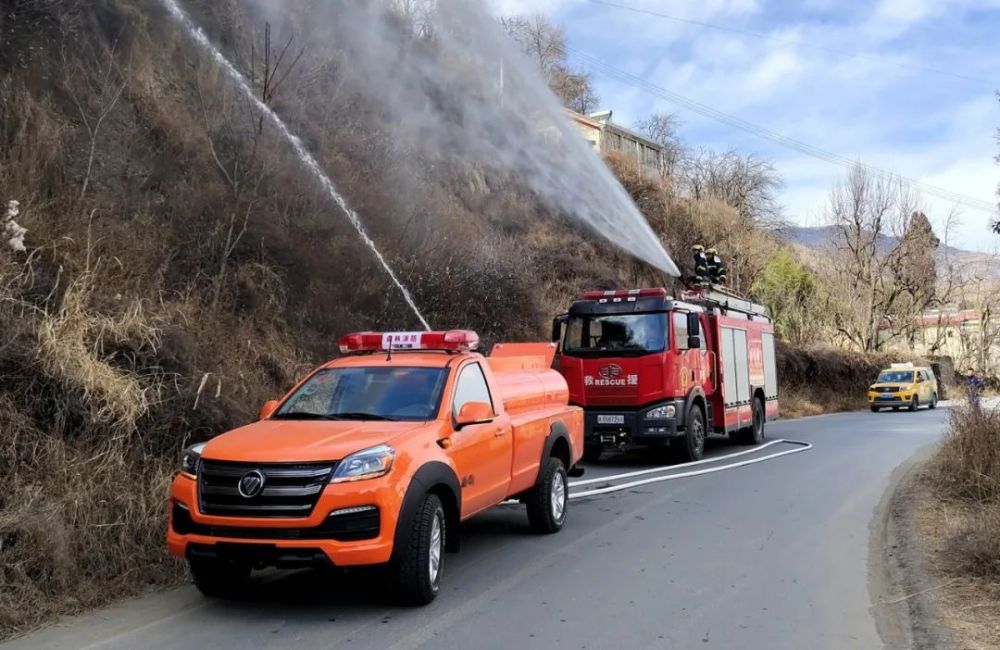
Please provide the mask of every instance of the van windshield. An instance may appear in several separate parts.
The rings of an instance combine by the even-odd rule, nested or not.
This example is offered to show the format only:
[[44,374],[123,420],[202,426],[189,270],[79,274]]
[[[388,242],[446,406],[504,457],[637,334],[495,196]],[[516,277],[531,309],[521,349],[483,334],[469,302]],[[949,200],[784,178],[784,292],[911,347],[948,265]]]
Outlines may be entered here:
[[563,353],[580,356],[613,354],[623,356],[639,355],[665,351],[667,337],[667,322],[666,313],[660,313],[577,316],[571,317],[568,322],[563,345]]
[[338,420],[393,420],[426,421],[436,417],[447,374],[445,368],[425,367],[350,367],[320,370],[311,377],[278,409],[273,418],[299,420],[315,419]]
[[877,383],[913,383],[913,379],[914,375],[913,371],[884,370],[878,375]]

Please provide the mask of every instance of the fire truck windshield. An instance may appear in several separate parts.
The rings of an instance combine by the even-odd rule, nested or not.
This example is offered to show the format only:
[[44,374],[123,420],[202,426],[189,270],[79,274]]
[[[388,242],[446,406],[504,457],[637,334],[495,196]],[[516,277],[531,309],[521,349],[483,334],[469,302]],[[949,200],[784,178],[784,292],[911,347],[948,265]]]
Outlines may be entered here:
[[571,317],[568,322],[562,351],[567,355],[588,356],[597,356],[611,354],[623,356],[632,356],[665,351],[667,337],[667,318],[665,313],[647,313],[643,314],[626,314],[579,316]]

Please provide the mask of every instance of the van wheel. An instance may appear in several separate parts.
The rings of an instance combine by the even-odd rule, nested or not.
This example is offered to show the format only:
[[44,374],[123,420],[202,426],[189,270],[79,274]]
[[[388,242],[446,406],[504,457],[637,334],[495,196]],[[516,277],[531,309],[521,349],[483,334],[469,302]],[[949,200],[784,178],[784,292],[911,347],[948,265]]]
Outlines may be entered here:
[[589,463],[595,463],[600,460],[603,450],[602,444],[598,442],[599,443],[588,443],[584,445],[583,460]]
[[908,407],[908,410],[912,412],[917,410],[919,406],[919,401],[917,397],[913,397]]
[[937,405],[938,399],[937,393],[932,393],[931,402],[930,400],[929,406],[928,404],[929,409],[935,409]]
[[413,523],[393,570],[396,593],[404,603],[414,605],[425,605],[433,601],[438,594],[443,565],[446,536],[446,519],[442,504],[438,496],[434,494],[427,494],[415,514]]
[[190,558],[189,567],[194,584],[203,595],[210,597],[219,597],[230,596],[238,592],[251,573],[251,567],[247,564],[207,558]]
[[558,532],[563,526],[566,520],[568,501],[568,480],[566,471],[562,461],[557,458],[549,458],[547,462],[542,468],[542,474],[537,482],[525,499],[529,524],[533,532],[541,534],[550,534]]
[[875,405],[871,405],[870,410],[875,413],[876,413],[880,412],[881,408]]
[[699,460],[703,457],[705,441],[705,428],[704,417],[700,408],[692,405],[688,412],[684,436],[676,441],[676,458],[682,462],[691,462]]

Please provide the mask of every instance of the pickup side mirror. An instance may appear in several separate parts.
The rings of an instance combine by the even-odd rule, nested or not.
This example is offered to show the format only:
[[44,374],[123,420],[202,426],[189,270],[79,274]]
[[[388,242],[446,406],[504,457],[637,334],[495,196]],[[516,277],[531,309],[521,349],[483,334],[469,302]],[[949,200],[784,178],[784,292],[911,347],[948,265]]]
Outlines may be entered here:
[[262,407],[259,414],[259,420],[263,420],[269,418],[275,411],[279,405],[279,400],[268,400]]
[[470,401],[464,404],[460,410],[456,420],[456,429],[460,429],[469,425],[491,422],[494,418],[494,414],[492,406],[485,402]]
[[699,336],[696,335],[692,335],[688,337],[687,345],[688,349],[696,350],[700,348],[701,344],[701,340]]
[[562,337],[562,326],[568,319],[568,314],[562,314],[553,318],[551,334],[551,341],[558,343]]
[[[687,313],[687,328],[689,337],[699,337],[701,333],[700,330],[700,318],[698,313]],[[699,345],[689,345],[689,347],[699,347]]]

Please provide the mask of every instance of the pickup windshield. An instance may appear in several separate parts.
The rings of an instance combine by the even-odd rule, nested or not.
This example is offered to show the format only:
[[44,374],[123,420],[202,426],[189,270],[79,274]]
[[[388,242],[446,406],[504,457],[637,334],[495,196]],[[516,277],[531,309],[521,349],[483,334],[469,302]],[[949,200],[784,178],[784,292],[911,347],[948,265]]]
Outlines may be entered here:
[[893,371],[887,370],[880,373],[877,379],[877,383],[913,383],[914,377],[913,371]]
[[447,374],[444,368],[410,367],[352,367],[324,369],[317,372],[292,394],[272,417],[276,419],[307,420],[382,420],[427,421],[436,417]]
[[568,322],[563,347],[563,352],[570,355],[585,356],[591,355],[596,356],[609,354],[628,356],[662,352],[665,348],[667,337],[667,319],[665,313],[649,313],[645,314],[626,314],[579,316],[571,317]]

